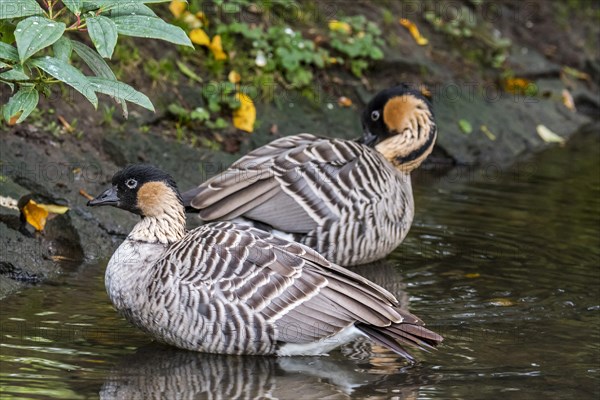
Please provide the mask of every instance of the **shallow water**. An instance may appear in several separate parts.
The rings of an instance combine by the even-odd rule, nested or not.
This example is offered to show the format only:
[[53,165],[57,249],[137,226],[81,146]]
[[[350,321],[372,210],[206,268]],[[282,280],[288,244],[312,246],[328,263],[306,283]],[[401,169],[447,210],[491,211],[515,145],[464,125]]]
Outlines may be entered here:
[[431,353],[413,352],[420,362],[410,366],[384,350],[361,342],[326,357],[287,358],[214,356],[180,351],[154,343],[115,314],[104,291],[103,274],[106,260],[95,265],[85,265],[55,281],[27,289],[0,302],[0,397],[4,399],[165,398],[353,398],[444,399],[448,398],[575,399],[600,397],[600,152],[598,134],[577,137],[564,148],[555,148],[505,170],[491,164],[479,170],[464,168],[445,173],[420,173],[415,183],[416,221],[405,243],[387,259],[373,266],[356,269],[396,293],[400,300],[446,338],[439,350]]

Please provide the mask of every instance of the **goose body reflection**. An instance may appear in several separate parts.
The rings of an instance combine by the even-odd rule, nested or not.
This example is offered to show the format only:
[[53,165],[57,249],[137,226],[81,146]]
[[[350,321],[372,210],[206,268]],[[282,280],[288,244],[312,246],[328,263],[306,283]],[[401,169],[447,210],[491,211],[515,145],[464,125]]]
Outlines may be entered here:
[[183,351],[160,345],[150,345],[139,349],[134,354],[124,357],[113,369],[102,386],[99,393],[102,400],[124,399],[131,400],[170,399],[306,399],[349,399],[363,392],[371,394],[380,382],[398,378],[395,396],[401,399],[416,398],[418,384],[405,376],[400,375],[395,377],[363,372],[358,364],[347,359],[315,357],[286,358],[208,354]]

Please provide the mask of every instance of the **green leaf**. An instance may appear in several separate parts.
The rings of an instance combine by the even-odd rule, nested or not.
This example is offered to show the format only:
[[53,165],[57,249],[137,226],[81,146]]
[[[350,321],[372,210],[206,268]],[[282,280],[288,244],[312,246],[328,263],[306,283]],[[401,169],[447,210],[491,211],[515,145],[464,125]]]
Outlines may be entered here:
[[14,66],[8,71],[4,72],[0,74],[0,78],[10,81],[25,81],[31,79],[24,71],[21,65],[18,64]]
[[61,37],[64,32],[66,27],[64,23],[53,21],[42,17],[34,16],[26,19],[18,23],[15,31],[15,35],[20,61],[22,63],[38,51],[54,43]]
[[92,49],[81,42],[72,40],[71,42],[74,50],[77,54],[94,73],[95,75],[116,81],[116,77],[108,65],[102,57],[96,52]]
[[72,12],[78,16],[81,12],[83,5],[83,0],[62,0],[62,1],[67,8]]
[[15,123],[20,123],[34,110],[38,103],[39,99],[39,93],[33,87],[29,86],[27,87],[23,87],[9,99],[8,103],[4,106],[3,115],[6,121],[9,122],[16,116],[21,113],[19,117]]
[[30,64],[41,69],[50,75],[72,87],[86,97],[96,109],[98,104],[98,100],[93,88],[86,76],[82,74],[79,70],[67,63],[56,58],[47,56],[43,58],[36,58],[29,61]]
[[140,16],[144,16],[157,17],[156,13],[152,9],[147,6],[143,4],[136,4],[126,3],[122,4],[111,10],[110,14],[111,18],[114,18],[120,16],[136,15]]
[[43,10],[38,4],[35,0],[0,0],[0,19],[9,19],[23,17],[33,15],[39,15],[43,14]]
[[70,60],[73,48],[72,43],[69,39],[63,36],[57,41],[53,45],[53,49],[55,57],[63,61],[67,62]]
[[199,75],[198,75],[188,66],[182,62],[176,60],[176,64],[182,73],[189,78],[202,84],[203,80]]
[[[82,43],[77,41],[72,41],[73,48],[78,55],[88,66],[96,76],[108,79],[112,81],[117,81],[116,77],[104,59],[96,52],[89,47]],[[126,119],[128,115],[128,111],[126,103],[123,99],[115,99],[115,101],[121,105],[123,111],[123,115]]]
[[471,123],[467,120],[463,119],[458,120],[458,124],[462,132],[468,135],[469,134],[472,132],[472,127]]
[[159,18],[155,18],[146,16],[131,15],[113,18],[119,33],[124,35],[137,37],[152,38],[164,40],[177,44],[193,47],[192,43],[186,33],[180,28],[176,26],[168,24]]
[[86,19],[88,27],[88,32],[99,54],[105,58],[111,58],[117,41],[118,33],[116,24],[109,18],[102,16],[98,16],[96,17],[89,17]]
[[150,100],[147,96],[128,85],[122,82],[98,77],[88,77],[89,82],[91,83],[95,91],[108,95],[112,97],[122,99],[139,105],[151,111],[155,111],[154,107]]
[[17,49],[15,48],[11,45],[0,41],[0,59],[8,61],[11,61],[15,62],[19,60]]

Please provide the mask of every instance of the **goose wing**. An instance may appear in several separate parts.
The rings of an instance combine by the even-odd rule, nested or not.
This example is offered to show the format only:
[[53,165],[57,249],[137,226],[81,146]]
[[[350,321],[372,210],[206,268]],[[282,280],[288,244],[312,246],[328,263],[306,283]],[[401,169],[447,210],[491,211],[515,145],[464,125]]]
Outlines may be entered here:
[[[354,273],[329,262],[313,250],[300,244],[277,238],[265,232],[242,225],[219,222],[205,225],[193,231],[181,242],[173,246],[159,263],[154,281],[162,288],[152,288],[151,293],[160,293],[173,286],[180,295],[178,300],[170,302],[174,315],[192,313],[188,318],[202,319],[216,325],[223,345],[246,353],[250,347],[255,352],[265,352],[264,347],[275,341],[290,343],[309,343],[335,334],[353,324],[370,336],[382,335],[379,330],[407,324],[421,328],[423,324],[417,317],[399,309],[395,297],[386,290]],[[415,342],[419,347],[427,347],[431,341]],[[396,343],[399,353],[408,354]],[[393,338],[403,338],[397,333]]]
[[281,138],[253,151],[236,162],[229,169],[182,195],[186,206],[199,210],[200,218],[206,221],[227,220],[242,216],[267,224],[282,231],[296,233],[307,233],[330,219],[338,219],[343,209],[356,209],[358,213],[368,204],[385,193],[385,183],[389,182],[391,171],[381,167],[381,157],[375,152],[353,141],[315,137],[309,133]]

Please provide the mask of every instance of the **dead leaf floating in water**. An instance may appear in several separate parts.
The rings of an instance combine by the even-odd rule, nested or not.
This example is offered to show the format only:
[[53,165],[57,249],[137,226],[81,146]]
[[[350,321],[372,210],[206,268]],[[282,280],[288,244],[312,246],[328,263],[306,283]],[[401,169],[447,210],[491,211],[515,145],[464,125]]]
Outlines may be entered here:
[[505,307],[514,306],[515,304],[513,301],[507,298],[494,298],[495,299],[491,299],[489,302],[491,305]]
[[417,27],[413,22],[409,20],[404,18],[400,18],[399,21],[400,25],[401,25],[407,29],[417,44],[421,46],[424,46],[428,44],[428,39],[427,39],[421,35]]
[[536,128],[538,135],[547,143],[558,143],[562,145],[565,143],[565,139],[561,137],[543,125],[539,124]]
[[22,212],[26,221],[38,231],[42,231],[44,228],[49,217],[58,214],[64,214],[70,209],[65,206],[45,204],[39,204],[30,199],[27,204],[23,207]]
[[242,93],[238,94],[241,106],[233,112],[233,125],[237,128],[244,131],[251,133],[253,132],[255,120],[256,120],[256,109],[252,100],[250,97]]

